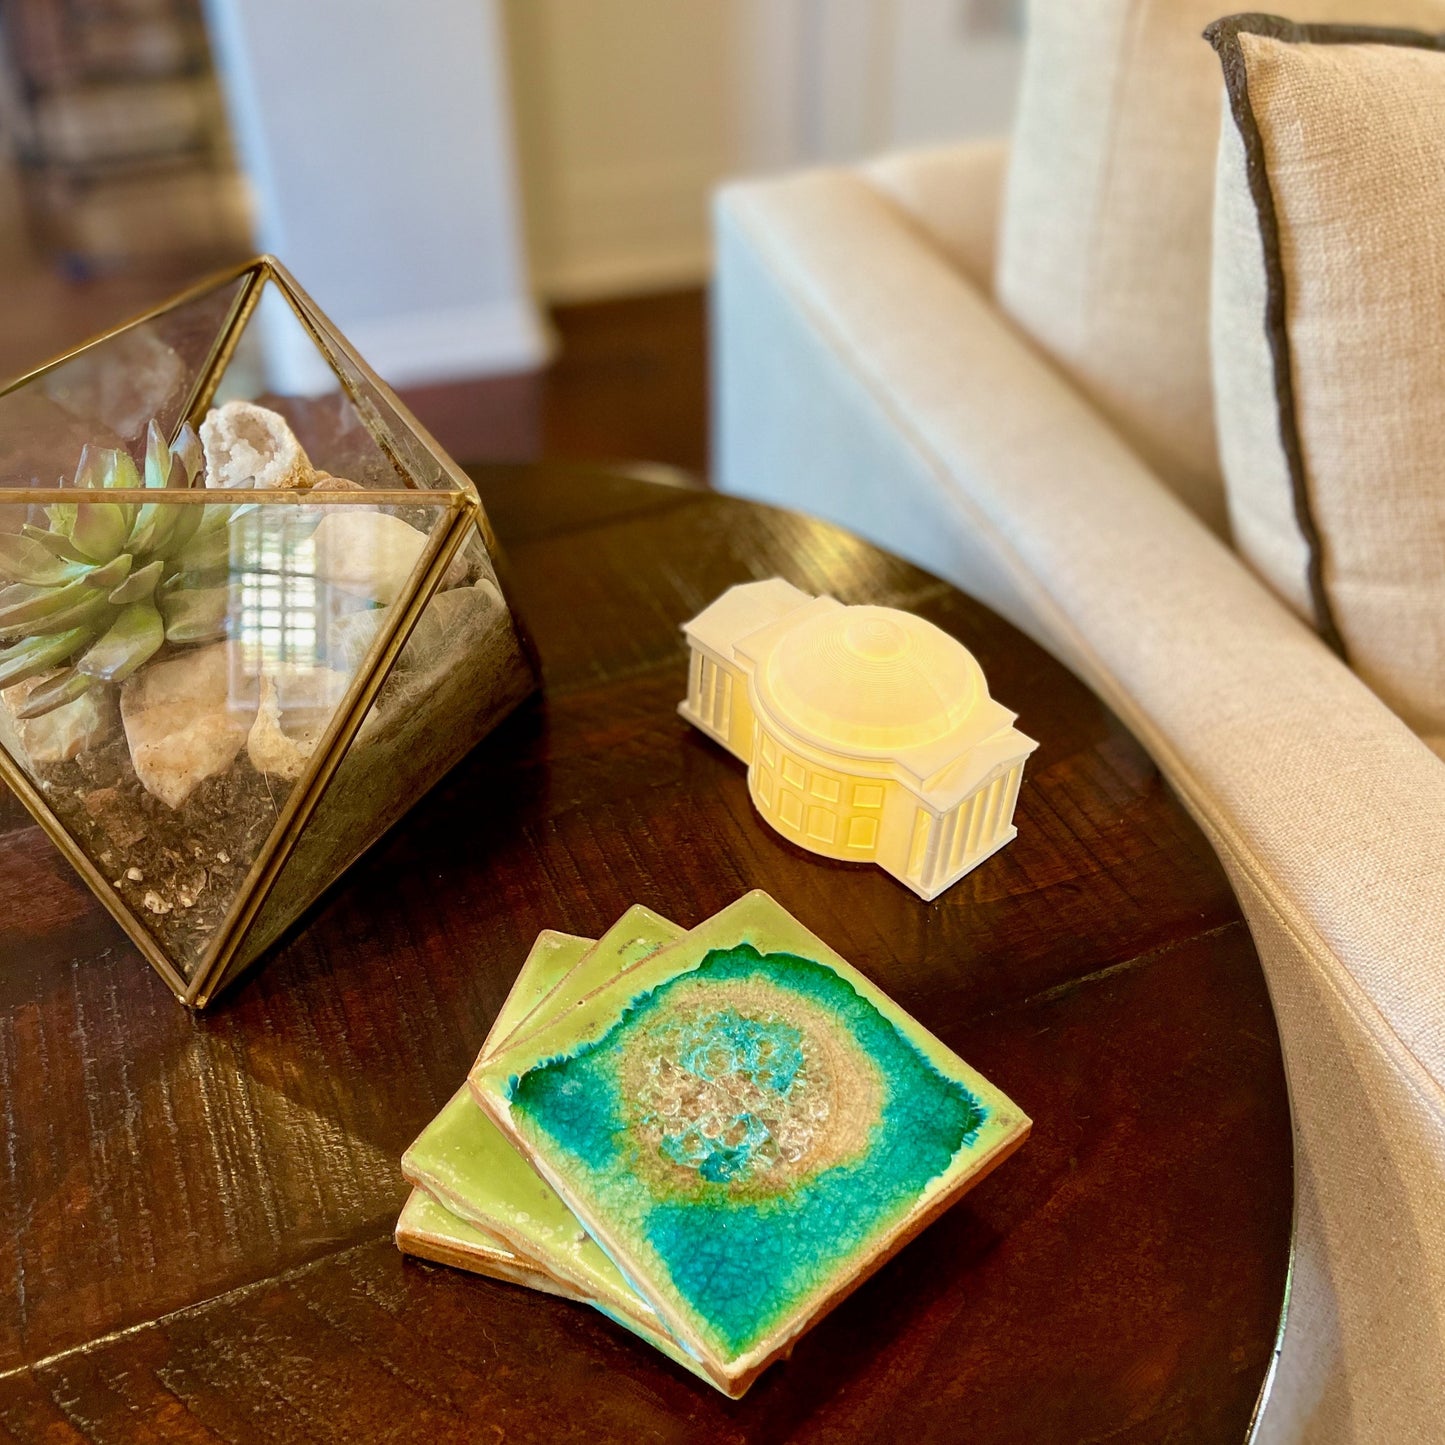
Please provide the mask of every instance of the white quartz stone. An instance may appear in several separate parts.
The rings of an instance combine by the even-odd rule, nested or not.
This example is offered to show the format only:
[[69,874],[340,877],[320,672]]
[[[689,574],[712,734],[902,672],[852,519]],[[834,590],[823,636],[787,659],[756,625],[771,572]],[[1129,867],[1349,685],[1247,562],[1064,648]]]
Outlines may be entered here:
[[338,508],[322,519],[314,534],[317,575],[323,581],[351,595],[385,605],[393,604],[401,595],[427,543],[427,535],[398,518],[384,513],[348,507]]
[[[279,689],[275,679],[265,676],[260,682],[258,711],[247,738],[248,758],[257,770],[292,782],[301,776],[350,681],[346,673],[326,668],[309,669],[300,689],[295,678]],[[306,705],[282,708],[283,696],[301,691],[309,695]]]
[[102,686],[93,686],[82,696],[37,718],[23,720],[15,716],[32,691],[51,680],[48,674],[13,685],[0,693],[0,741],[23,763],[50,764],[68,761],[109,737],[116,725],[116,706],[111,690]]
[[147,665],[125,683],[121,694],[121,714],[133,767],[143,787],[174,809],[181,806],[201,782],[228,769],[245,743],[256,713],[256,705],[232,694],[229,644],[220,643],[180,653],[167,661]]

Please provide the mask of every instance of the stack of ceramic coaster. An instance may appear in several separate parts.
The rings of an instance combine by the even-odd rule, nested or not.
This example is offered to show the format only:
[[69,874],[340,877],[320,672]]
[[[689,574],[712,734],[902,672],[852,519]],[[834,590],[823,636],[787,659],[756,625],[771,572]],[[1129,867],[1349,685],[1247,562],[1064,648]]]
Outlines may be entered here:
[[408,1253],[589,1303],[725,1393],[737,1397],[812,1324],[1026,1138],[1030,1123],[1018,1108],[765,894],[754,891],[688,933],[641,907],[632,908],[597,942],[549,931],[538,937],[465,1085],[403,1157],[403,1172],[416,1187],[397,1224],[397,1243]]

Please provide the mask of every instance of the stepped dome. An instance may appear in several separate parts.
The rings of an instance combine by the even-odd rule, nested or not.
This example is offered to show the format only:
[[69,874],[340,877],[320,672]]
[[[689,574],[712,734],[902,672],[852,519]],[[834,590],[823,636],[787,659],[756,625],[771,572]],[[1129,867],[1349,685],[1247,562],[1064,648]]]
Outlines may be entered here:
[[807,619],[780,640],[762,669],[761,690],[777,720],[794,732],[844,751],[896,752],[930,744],[960,728],[987,692],[980,666],[962,644],[923,619],[890,608],[853,606],[835,609]]

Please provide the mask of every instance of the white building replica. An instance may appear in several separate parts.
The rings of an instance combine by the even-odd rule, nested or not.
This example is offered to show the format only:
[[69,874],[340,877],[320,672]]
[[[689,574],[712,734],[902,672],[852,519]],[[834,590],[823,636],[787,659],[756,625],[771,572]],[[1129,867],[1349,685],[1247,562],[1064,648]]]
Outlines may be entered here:
[[829,596],[813,597],[777,578],[733,587],[682,628],[691,646],[688,694],[680,713],[747,763],[750,794],[762,816],[789,841],[831,858],[877,864],[929,901],[1017,835],[1012,820],[1025,760],[1038,745],[1011,726],[1017,716],[990,698],[981,668],[967,648],[935,626],[906,612],[875,606],[845,606]]

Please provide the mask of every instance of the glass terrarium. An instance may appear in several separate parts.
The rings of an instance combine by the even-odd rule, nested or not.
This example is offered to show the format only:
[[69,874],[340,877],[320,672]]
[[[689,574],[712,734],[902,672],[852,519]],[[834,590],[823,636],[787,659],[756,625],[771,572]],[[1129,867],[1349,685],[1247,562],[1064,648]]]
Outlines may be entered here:
[[276,261],[263,257],[33,373],[0,394],[0,772],[183,1002],[200,1008],[260,955],[339,874],[537,684],[536,664],[499,584],[493,540],[474,488]]

